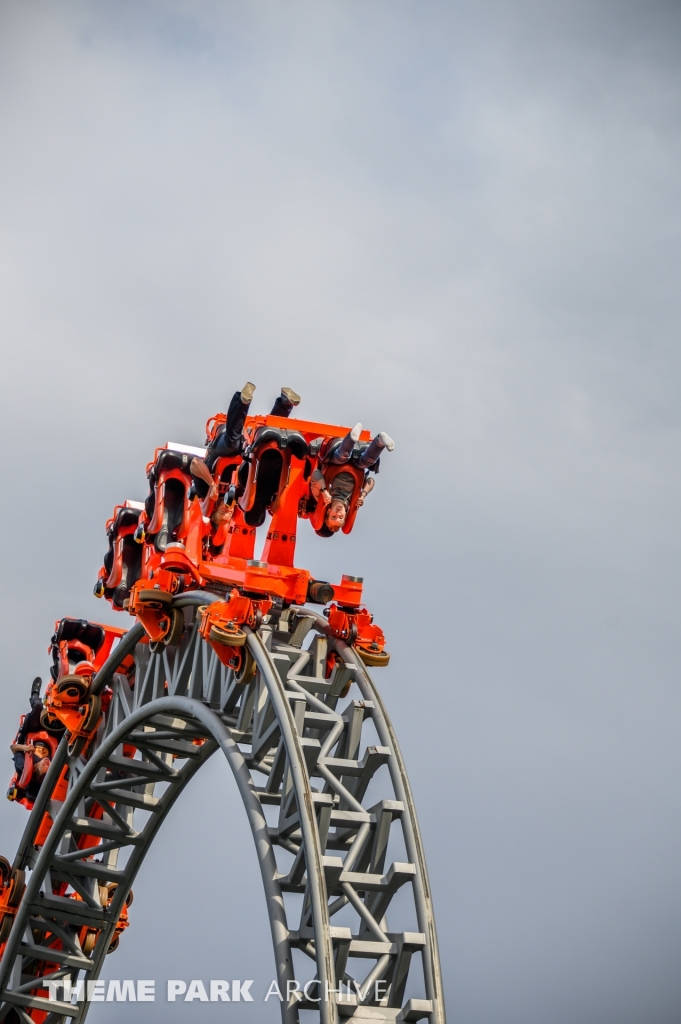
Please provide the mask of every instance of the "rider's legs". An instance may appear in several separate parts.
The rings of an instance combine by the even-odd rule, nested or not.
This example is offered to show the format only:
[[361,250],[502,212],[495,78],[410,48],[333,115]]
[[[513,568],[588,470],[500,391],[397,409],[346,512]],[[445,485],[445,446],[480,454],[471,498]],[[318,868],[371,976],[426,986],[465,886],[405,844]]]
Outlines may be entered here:
[[292,409],[300,403],[300,397],[296,392],[289,388],[281,388],[281,394],[276,400],[271,411],[270,415],[289,418]]
[[394,447],[394,443],[390,437],[383,432],[374,437],[355,463],[360,468],[368,469],[374,466],[380,457],[383,450],[387,448],[388,451],[392,451]]
[[349,433],[343,438],[333,443],[328,452],[325,461],[334,464],[345,464],[350,460],[354,447],[359,438],[362,427],[361,423],[357,423]]

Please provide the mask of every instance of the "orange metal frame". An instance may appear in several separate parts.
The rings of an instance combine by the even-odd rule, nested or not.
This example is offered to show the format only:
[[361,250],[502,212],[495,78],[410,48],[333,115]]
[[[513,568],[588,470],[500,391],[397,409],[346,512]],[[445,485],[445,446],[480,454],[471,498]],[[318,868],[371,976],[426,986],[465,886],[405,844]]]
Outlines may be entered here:
[[[323,520],[323,508],[319,505],[311,511],[310,477],[315,468],[325,468],[319,455],[300,458],[284,448],[282,457],[283,475],[275,498],[268,507],[270,518],[261,558],[254,559],[257,529],[246,521],[247,512],[238,501],[230,525],[215,526],[206,513],[212,511],[211,502],[188,498],[192,480],[188,465],[185,473],[175,469],[159,471],[154,488],[154,511],[151,521],[144,511],[140,517],[144,547],[140,577],[145,583],[134,584],[138,591],[152,585],[175,592],[181,589],[204,587],[229,593],[233,588],[282,601],[288,605],[301,605],[308,601],[312,574],[294,564],[299,519],[310,519],[316,529]],[[293,432],[300,434],[307,444],[316,439],[332,439],[344,437],[350,428],[318,422],[272,416],[247,417],[244,432],[246,444],[254,443],[261,428],[273,427],[289,435]],[[165,551],[158,551],[148,536],[158,531],[163,521],[165,487],[169,479],[183,480],[185,488],[184,506],[172,541]],[[344,577],[339,584],[333,584],[334,599],[351,614],[361,606],[362,584]],[[362,471],[350,463],[340,467],[325,467],[329,480],[340,469],[345,469],[357,478],[343,532],[351,532],[356,518]],[[229,456],[217,461],[213,480],[222,494],[230,483],[221,479],[225,466],[234,466],[233,479],[244,461],[243,456]],[[207,435],[214,436],[225,417],[219,413],[207,422]],[[100,569],[99,581],[121,578],[115,564],[110,573]],[[160,448],[147,468],[150,473],[159,457],[168,448]],[[127,610],[141,614],[138,601]],[[251,476],[257,476],[258,463],[249,467]],[[364,430],[359,441],[370,441],[370,434]],[[114,558],[119,557],[120,545],[114,543]]]

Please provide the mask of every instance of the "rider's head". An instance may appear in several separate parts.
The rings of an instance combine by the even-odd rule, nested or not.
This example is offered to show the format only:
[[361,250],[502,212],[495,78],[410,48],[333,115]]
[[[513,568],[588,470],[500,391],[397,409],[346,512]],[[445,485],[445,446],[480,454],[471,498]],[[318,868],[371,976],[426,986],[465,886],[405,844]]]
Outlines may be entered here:
[[341,529],[345,522],[347,517],[347,506],[345,502],[337,498],[333,498],[327,508],[325,518],[325,523],[331,531],[336,532]]
[[33,751],[38,760],[35,764],[34,770],[39,775],[44,774],[47,770],[48,765],[44,762],[50,760],[50,751],[48,745],[41,741],[38,741],[33,744]]

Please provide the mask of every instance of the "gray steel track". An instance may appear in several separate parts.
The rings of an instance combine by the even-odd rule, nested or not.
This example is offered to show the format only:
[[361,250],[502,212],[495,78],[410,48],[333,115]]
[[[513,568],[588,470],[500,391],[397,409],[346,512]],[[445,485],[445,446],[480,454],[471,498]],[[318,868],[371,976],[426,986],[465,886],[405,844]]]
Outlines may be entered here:
[[[147,850],[186,784],[213,753],[221,749],[230,764],[251,825],[269,913],[278,982],[282,994],[293,980],[317,982],[281,1005],[282,1021],[295,1024],[301,1010],[315,1011],[319,1024],[338,1024],[339,1020],[399,1022],[423,1019],[444,1024],[445,1014],[432,904],[421,840],[405,768],[382,700],[358,655],[344,643],[328,637],[325,619],[306,609],[288,610],[247,637],[255,665],[253,680],[242,685],[198,634],[197,606],[217,599],[209,593],[191,593],[175,600],[184,609],[185,630],[179,647],[150,650],[138,625],[127,633],[93,683],[94,690],[111,685],[113,698],[88,758],[69,761],[69,792],[61,806],[46,798],[68,756],[63,742],[29,820],[14,866],[30,869],[30,878],[0,965],[0,1019],[30,1021],[27,1009],[47,1009],[47,1024],[85,1020],[88,1002],[48,1001],[36,994],[45,984],[44,963],[58,963],[50,979],[95,980],[102,968],[120,912]],[[32,845],[45,809],[55,822],[41,850]],[[85,925],[99,932],[94,948],[86,955],[77,936]],[[116,671],[127,653],[135,651],[135,679]],[[45,951],[45,932],[62,937],[62,952]],[[82,833],[99,836],[99,845],[80,850],[76,840]],[[332,649],[342,658],[327,679],[325,667]],[[109,905],[105,886],[118,885]],[[54,893],[60,883],[68,886],[65,897]],[[105,815],[94,819],[97,804]]]

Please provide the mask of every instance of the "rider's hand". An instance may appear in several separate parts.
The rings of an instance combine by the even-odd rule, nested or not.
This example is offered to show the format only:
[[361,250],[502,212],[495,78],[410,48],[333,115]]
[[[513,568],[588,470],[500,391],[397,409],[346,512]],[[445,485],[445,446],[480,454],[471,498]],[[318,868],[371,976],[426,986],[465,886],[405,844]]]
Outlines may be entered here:
[[219,526],[227,522],[231,521],[235,509],[235,505],[228,505],[222,502],[215,510],[211,518],[215,525]]

